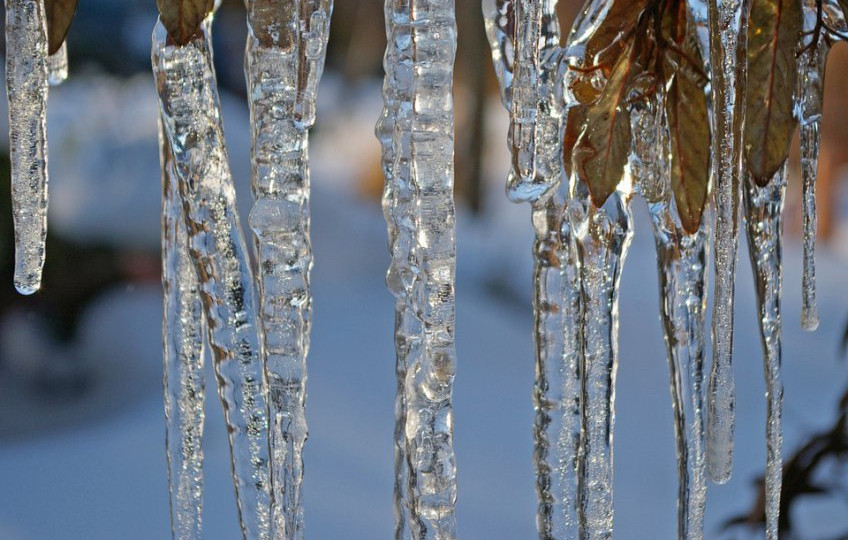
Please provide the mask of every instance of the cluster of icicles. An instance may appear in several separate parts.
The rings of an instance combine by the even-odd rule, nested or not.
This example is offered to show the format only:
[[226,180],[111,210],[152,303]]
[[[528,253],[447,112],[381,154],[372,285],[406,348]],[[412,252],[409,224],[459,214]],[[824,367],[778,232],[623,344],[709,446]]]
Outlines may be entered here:
[[[511,200],[531,203],[534,230],[536,379],[534,390],[539,535],[547,539],[611,539],[613,523],[613,436],[619,278],[632,233],[630,205],[634,192],[647,200],[655,235],[661,290],[661,313],[668,351],[680,475],[679,538],[702,539],[707,476],[720,483],[729,480],[732,465],[734,390],[731,369],[733,295],[740,201],[744,201],[748,241],[755,275],[768,391],[766,537],[776,540],[781,478],[780,292],[782,214],[786,184],[786,166],[763,188],[745,176],[740,150],[745,80],[746,1],[689,0],[689,9],[710,40],[701,44],[713,67],[713,167],[716,277],[712,368],[708,388],[704,388],[706,277],[712,218],[691,235],[681,227],[667,177],[667,124],[657,97],[630,110],[634,136],[627,173],[604,206],[594,207],[582,182],[563,177],[563,122],[573,102],[566,89],[568,78],[580,77],[582,43],[608,11],[611,1],[590,0],[562,47],[555,0],[483,0],[483,8],[503,101],[509,111],[512,160],[507,191]],[[251,114],[253,206],[249,218],[258,265],[254,272],[239,219],[222,127],[210,36],[212,14],[186,46],[173,44],[160,22],[153,32],[152,64],[159,96],[162,179],[165,397],[173,535],[180,539],[202,538],[204,387],[204,342],[210,346],[228,430],[241,526],[245,539],[303,539],[302,452],[307,433],[304,411],[307,354],[311,322],[308,133],[315,120],[317,88],[324,62],[333,0],[297,0],[271,14],[261,0],[247,0],[249,31],[245,63]],[[452,82],[457,33],[453,0],[386,0],[385,107],[376,127],[386,181],[383,199],[391,259],[387,283],[396,300],[395,539],[455,539],[456,486],[451,396],[455,365],[454,326],[455,227],[453,193],[453,135]],[[45,252],[47,193],[46,103],[48,86],[67,77],[66,47],[48,58],[45,10],[41,0],[6,0],[7,76],[16,250],[15,287],[25,295],[38,291]],[[814,278],[815,206],[814,193],[827,39],[802,52],[796,110],[801,124],[805,246],[803,327],[817,327]],[[827,3],[823,12],[830,28],[848,31],[840,10]],[[823,10],[814,0],[805,0],[805,30],[810,30]]]

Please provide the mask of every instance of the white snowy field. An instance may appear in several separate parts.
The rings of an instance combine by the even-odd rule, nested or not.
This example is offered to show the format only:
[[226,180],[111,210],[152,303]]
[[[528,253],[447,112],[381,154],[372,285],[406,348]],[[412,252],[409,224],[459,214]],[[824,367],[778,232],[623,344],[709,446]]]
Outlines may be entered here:
[[[388,261],[383,217],[376,203],[356,198],[352,186],[356,173],[374,167],[379,152],[371,130],[380,108],[377,85],[352,91],[353,98],[341,99],[338,84],[330,77],[322,89],[322,118],[313,146],[314,322],[310,358],[305,503],[308,537],[315,539],[373,540],[392,536],[392,442],[394,389],[393,302],[382,281]],[[79,344],[80,352],[101,365],[99,399],[75,426],[0,441],[0,540],[147,540],[168,538],[169,526],[161,381],[161,297],[157,287],[110,291],[89,311]],[[471,540],[510,540],[535,538],[535,497],[531,451],[531,388],[533,376],[530,297],[530,230],[528,208],[504,203],[500,186],[506,165],[503,114],[498,113],[489,147],[490,207],[485,217],[476,220],[460,209],[457,293],[458,366],[455,390],[456,453],[459,470],[459,536]],[[74,79],[51,93],[52,228],[133,245],[155,245],[158,233],[159,189],[154,90],[148,78],[135,80],[128,89],[94,77]],[[616,432],[616,538],[626,540],[675,538],[676,465],[665,353],[659,321],[653,244],[645,211],[636,200],[636,236],[627,261],[621,287],[620,367],[618,372]],[[846,380],[846,366],[835,355],[848,312],[848,289],[843,285],[847,253],[824,247],[819,253],[821,328],[813,335],[800,331],[800,248],[793,240],[785,248],[784,326],[785,450],[791,453],[805,436],[830,424]],[[749,509],[754,497],[752,482],[765,465],[765,398],[750,269],[742,242],[736,307],[737,447],[733,480],[725,486],[710,486],[707,513],[707,538],[741,538],[741,532],[721,533],[720,523]],[[223,417],[209,378],[207,407],[205,535],[209,540],[238,538]],[[225,122],[244,213],[247,207],[248,141],[245,109],[235,101],[225,100]],[[824,539],[848,528],[844,502],[800,506],[795,517],[801,530]],[[108,114],[131,114],[133,137],[116,138]],[[111,152],[94,159],[91,144],[108,144]]]

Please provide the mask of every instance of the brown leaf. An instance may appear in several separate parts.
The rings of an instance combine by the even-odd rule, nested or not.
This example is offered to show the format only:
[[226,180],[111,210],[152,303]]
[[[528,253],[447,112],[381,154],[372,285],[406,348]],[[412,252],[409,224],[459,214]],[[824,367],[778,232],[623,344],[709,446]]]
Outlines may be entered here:
[[53,54],[59,50],[66,37],[76,11],[78,0],[45,0],[45,8],[48,32],[48,54]]
[[571,166],[579,179],[586,183],[595,206],[600,207],[615,189],[621,180],[629,156],[631,135],[629,115],[627,109],[627,99],[629,83],[637,74],[637,67],[631,60],[629,47],[613,68],[603,93],[596,103],[589,105],[579,105],[585,108],[585,117],[580,127],[572,126],[572,135],[578,133],[572,148],[567,132],[565,152],[571,153]]
[[748,170],[759,186],[765,186],[787,159],[790,144],[797,122],[793,114],[794,104],[793,92],[796,86],[797,72],[795,52],[802,26],[801,0],[753,0],[748,31],[748,75],[749,81],[746,94],[745,153]]
[[643,11],[656,0],[613,0],[603,20],[599,23],[586,44],[586,53],[585,58],[588,65],[594,65],[607,64],[611,66],[617,63],[623,53],[630,48],[632,35],[636,28]]
[[271,47],[289,50],[296,44],[298,38],[297,33],[298,16],[297,11],[298,3],[294,0],[255,0],[249,3],[249,11],[248,16],[251,28],[255,36],[264,47]]
[[668,121],[670,154],[670,182],[681,222],[686,232],[693,233],[700,227],[702,216],[708,193],[710,156],[710,131],[705,86],[704,67],[695,27],[690,23],[688,8],[684,0],[673,0],[664,14],[663,27],[663,42],[662,77],[666,82],[665,112]]
[[170,37],[177,45],[185,45],[199,32],[201,24],[205,18],[213,10],[214,0],[157,0],[161,21],[167,30]]

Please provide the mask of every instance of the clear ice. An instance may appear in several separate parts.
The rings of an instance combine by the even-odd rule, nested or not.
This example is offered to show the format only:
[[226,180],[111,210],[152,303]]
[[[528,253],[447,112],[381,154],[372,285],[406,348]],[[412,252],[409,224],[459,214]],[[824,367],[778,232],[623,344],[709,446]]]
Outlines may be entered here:
[[698,231],[691,234],[684,229],[678,216],[669,178],[667,120],[664,112],[662,91],[653,99],[635,104],[631,109],[632,149],[629,165],[634,182],[647,203],[655,237],[660,290],[660,311],[668,357],[671,391],[675,422],[679,485],[678,500],[678,539],[698,540],[703,538],[706,497],[706,469],[704,449],[703,410],[703,368],[705,348],[706,278],[709,219],[705,216]]
[[34,294],[40,287],[45,255],[45,244],[47,231],[48,184],[46,119],[48,91],[47,30],[44,3],[39,0],[6,0],[6,86],[9,105],[9,141],[11,168],[11,191],[15,236],[15,254],[14,287],[22,294]]
[[[800,126],[801,168],[802,174],[803,250],[802,304],[801,325],[804,330],[813,331],[819,327],[819,319],[816,298],[815,252],[817,221],[815,189],[817,177],[826,61],[831,46],[830,39],[817,24],[820,16],[831,27],[841,31],[845,29],[845,19],[839,16],[837,21],[827,20],[830,13],[841,13],[841,7],[837,5],[834,9],[820,9],[817,0],[804,0],[804,28],[805,38],[801,39],[799,46],[801,51],[798,58],[798,75],[796,97],[796,112]],[[825,0],[824,4],[834,4]]]
[[313,262],[310,240],[308,133],[315,120],[317,89],[324,63],[332,4],[329,0],[300,0],[296,2],[280,3],[267,0],[247,0],[249,34],[246,49],[246,75],[251,114],[253,207],[249,217],[259,261],[257,279],[260,296],[259,316],[268,389],[273,499],[272,514],[273,538],[300,539],[304,536],[303,512],[301,497],[303,474],[303,447],[307,437],[305,409],[308,354],[312,299],[308,281]]
[[269,539],[271,500],[269,470],[268,409],[265,399],[265,384],[260,355],[260,342],[257,331],[253,281],[246,244],[239,223],[234,190],[222,128],[209,31],[210,17],[204,25],[201,33],[183,47],[170,44],[164,27],[158,22],[153,33],[152,65],[158,92],[163,123],[172,154],[188,236],[189,251],[199,283],[208,330],[208,341],[213,354],[219,392],[228,426],[234,480],[243,535],[246,540]]
[[48,68],[48,79],[49,85],[54,86],[61,85],[68,77],[68,60],[67,41],[64,41],[58,51],[53,54],[48,56],[47,62]]
[[529,200],[532,205],[532,222],[535,234],[534,247],[535,381],[532,399],[536,413],[534,425],[534,459],[538,502],[537,523],[540,539],[576,538],[578,533],[577,506],[577,458],[580,439],[580,381],[578,321],[580,300],[576,249],[568,220],[564,219],[564,202],[557,188],[561,185],[562,161],[563,98],[558,64],[562,54],[555,1],[535,2],[504,0],[483,0],[483,11],[494,65],[501,87],[502,100],[512,118],[509,139],[513,160],[507,183],[507,193],[515,201]]
[[744,101],[746,78],[747,19],[750,9],[750,0],[709,0],[708,7],[712,101],[712,162],[716,208],[715,247],[715,290],[712,327],[713,341],[713,358],[708,389],[707,444],[707,467],[710,478],[717,483],[726,483],[732,474],[733,452],[733,434],[735,427],[735,385],[732,369],[733,315],[735,276],[738,242],[738,228],[742,181],[742,131],[744,123]]
[[450,540],[456,537],[456,468],[453,447],[453,411],[451,398],[455,368],[455,220],[453,196],[453,169],[454,123],[452,103],[453,69],[456,47],[456,20],[453,0],[386,0],[385,9],[388,42],[385,58],[384,109],[375,131],[383,146],[383,168],[387,176],[383,202],[388,226],[391,262],[386,281],[397,302],[395,330],[398,384],[404,396],[397,401],[398,419],[396,457],[406,461],[406,467],[399,465],[407,486],[396,486],[397,539],[407,534],[414,539]]
[[785,163],[765,187],[759,187],[751,178],[747,179],[745,186],[745,204],[749,250],[754,276],[761,338],[763,351],[767,401],[767,424],[766,428],[767,458],[765,489],[766,540],[777,540],[782,479],[782,436],[781,417],[783,397],[783,389],[780,372],[781,364],[781,314],[780,310],[782,281],[782,218],[787,179],[787,166]]
[[568,207],[568,214],[578,252],[581,308],[578,321],[580,341],[578,347],[581,365],[581,395],[582,421],[580,450],[578,460],[578,512],[581,540],[610,540],[613,533],[613,448],[615,392],[615,379],[618,362],[618,294],[621,272],[632,235],[632,217],[630,211],[630,193],[614,191],[601,208],[596,208],[590,200],[587,187],[582,182],[573,179]]
[[204,405],[205,388],[203,367],[204,361],[204,335],[207,330],[203,318],[203,308],[200,285],[189,252],[188,235],[183,215],[173,157],[160,121],[160,160],[162,167],[162,247],[163,323],[164,397],[166,424],[166,448],[169,470],[170,499],[172,538],[184,540],[202,540],[203,478],[203,457],[202,442],[205,416]]

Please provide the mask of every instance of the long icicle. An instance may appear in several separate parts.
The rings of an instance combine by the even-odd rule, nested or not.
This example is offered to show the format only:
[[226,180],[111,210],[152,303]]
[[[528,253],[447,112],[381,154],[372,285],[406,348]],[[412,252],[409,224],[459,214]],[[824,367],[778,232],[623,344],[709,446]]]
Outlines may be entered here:
[[14,287],[22,294],[34,294],[40,287],[45,255],[45,244],[47,232],[48,185],[46,120],[48,95],[47,36],[47,25],[43,0],[6,0],[6,85],[9,104],[9,139],[11,170],[11,189],[15,236],[15,258]]
[[670,385],[675,421],[679,485],[678,502],[678,537],[682,540],[698,540],[703,538],[706,489],[703,418],[703,368],[706,327],[706,261],[710,219],[704,218],[698,231],[690,235],[682,226],[673,199],[668,173],[668,154],[667,123],[662,103],[665,98],[661,92],[649,103],[633,105],[631,119],[633,136],[629,170],[647,203],[652,222],[657,253],[661,314],[670,372]]
[[613,451],[615,382],[618,360],[618,294],[621,271],[632,235],[632,217],[630,211],[630,194],[617,191],[613,192],[602,208],[596,208],[590,200],[585,183],[572,182],[568,216],[574,233],[579,257],[581,293],[581,313],[579,321],[581,342],[579,348],[582,378],[581,393],[582,424],[581,435],[581,449],[578,462],[578,512],[581,540],[610,540],[613,532]]
[[735,385],[732,371],[733,307],[738,240],[738,227],[741,186],[742,131],[744,123],[744,96],[746,81],[746,65],[747,19],[750,8],[750,0],[710,0],[708,9],[710,32],[710,65],[713,99],[713,150],[712,164],[715,182],[716,207],[715,258],[715,291],[712,328],[713,338],[713,359],[708,390],[707,465],[709,475],[714,482],[725,483],[731,478],[733,458],[733,434],[735,427]]
[[[563,96],[559,87],[560,35],[555,1],[541,1],[483,0],[483,10],[493,61],[501,89],[502,100],[511,116],[510,144],[513,160],[506,191],[515,200],[531,199],[534,233],[534,293],[536,376],[534,387],[534,460],[538,501],[537,526],[541,539],[577,538],[577,456],[580,438],[580,380],[577,349],[578,338],[579,290],[576,268],[576,251],[568,221],[563,219],[564,203],[554,189],[560,184],[562,172],[562,136]],[[513,81],[523,85],[517,97],[513,91]],[[518,71],[521,80],[513,79],[513,71]]]
[[534,291],[536,378],[534,386],[534,460],[538,501],[537,524],[540,539],[548,540],[576,538],[578,533],[577,504],[577,463],[580,440],[580,373],[578,347],[580,293],[577,269],[577,253],[568,221],[563,218],[564,205],[559,196],[554,195],[534,204],[533,221],[536,238],[534,245]]
[[411,285],[414,268],[412,260],[415,237],[413,192],[402,179],[408,177],[409,157],[409,144],[395,144],[395,134],[399,110],[412,93],[411,78],[404,76],[407,72],[403,68],[411,59],[411,48],[399,46],[408,42],[411,28],[409,24],[410,13],[408,4],[386,2],[385,7],[385,19],[387,43],[384,59],[385,78],[383,85],[384,108],[375,128],[375,133],[381,145],[383,174],[385,178],[382,206],[388,233],[388,247],[391,259],[386,279],[388,288],[395,298],[396,397],[395,403],[394,452],[394,488],[395,540],[409,538],[409,524],[411,508],[411,497],[409,493],[409,462],[407,458],[405,430],[407,409],[405,387],[407,366],[413,356],[420,354],[422,330],[421,323],[410,309]]
[[202,540],[203,478],[203,459],[202,442],[205,415],[204,406],[205,389],[203,368],[204,358],[203,336],[206,331],[199,282],[189,254],[188,235],[182,213],[182,206],[178,191],[178,181],[170,148],[160,122],[160,159],[162,166],[162,275],[163,293],[164,395],[166,426],[166,448],[169,478],[172,538],[183,540]]
[[803,272],[802,277],[802,303],[801,326],[804,330],[813,331],[819,327],[819,318],[816,300],[815,251],[817,227],[817,218],[815,188],[817,179],[825,72],[826,63],[830,47],[829,39],[821,29],[816,29],[819,17],[823,17],[821,3],[814,0],[805,0],[804,5],[805,24],[804,31],[810,37],[801,40],[800,46],[802,50],[798,60],[798,74],[796,95],[800,134],[802,185]]
[[[394,37],[397,30],[409,39],[391,41],[386,53],[387,73],[387,111],[392,109],[390,102],[397,100],[392,141],[394,161],[388,182],[392,182],[396,208],[387,212],[406,219],[412,234],[397,234],[392,247],[393,263],[388,276],[390,289],[397,294],[393,279],[407,279],[400,297],[406,300],[407,318],[398,320],[398,327],[421,332],[414,338],[415,352],[400,362],[407,364],[403,388],[406,406],[403,432],[408,471],[409,526],[412,538],[448,540],[456,537],[455,513],[456,483],[452,428],[453,414],[451,398],[455,365],[454,325],[455,227],[453,196],[453,130],[452,81],[456,42],[455,8],[452,0],[386,0],[387,34]],[[399,242],[410,239],[408,273],[394,264]],[[399,231],[389,222],[390,235]],[[396,336],[397,344],[404,338]]]
[[249,34],[246,49],[246,75],[251,112],[253,205],[248,222],[254,234],[259,263],[257,279],[260,296],[259,322],[262,330],[266,377],[269,389],[269,422],[271,433],[272,527],[272,538],[299,539],[304,536],[301,497],[303,475],[303,447],[307,437],[305,410],[308,351],[312,300],[309,282],[312,259],[309,210],[310,186],[308,151],[308,132],[314,123],[318,84],[324,64],[332,2],[302,0],[287,6],[265,0],[247,0]]
[[243,535],[246,540],[269,539],[270,507],[269,455],[267,407],[264,395],[264,376],[260,359],[260,344],[257,332],[252,273],[235,203],[235,194],[223,135],[207,20],[201,33],[184,46],[169,45],[166,29],[158,22],[153,34],[152,61],[164,126],[173,155],[189,238],[190,253],[200,282],[205,314],[209,329],[208,341],[213,352],[219,392],[228,426],[234,480]]
[[759,320],[764,359],[768,416],[766,430],[767,452],[767,464],[765,480],[765,490],[766,540],[778,540],[781,487],[782,483],[782,434],[781,419],[783,396],[783,388],[781,380],[781,328],[782,242],[783,212],[787,178],[787,167],[785,163],[765,187],[759,187],[751,178],[746,182],[745,203],[749,252],[754,273]]

